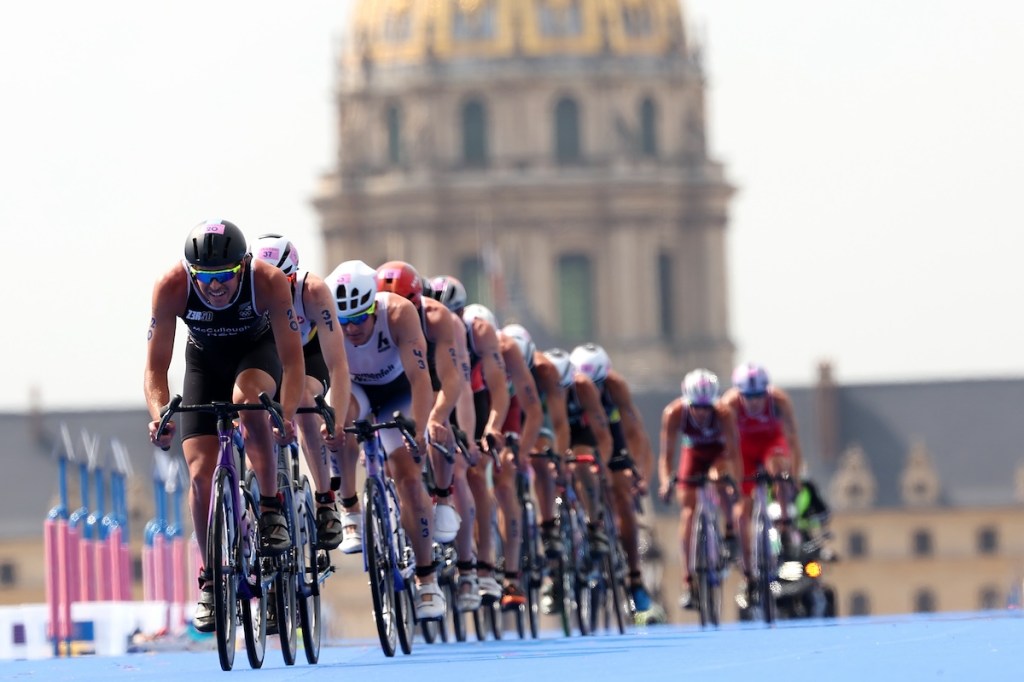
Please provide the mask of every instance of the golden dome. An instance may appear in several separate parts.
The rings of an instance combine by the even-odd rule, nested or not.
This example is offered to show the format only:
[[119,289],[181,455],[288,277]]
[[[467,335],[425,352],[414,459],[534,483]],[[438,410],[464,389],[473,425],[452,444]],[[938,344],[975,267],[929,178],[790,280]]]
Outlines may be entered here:
[[358,0],[352,14],[349,58],[381,65],[417,64],[432,61],[526,57],[610,55],[632,56],[674,53],[683,49],[683,29],[679,0]]

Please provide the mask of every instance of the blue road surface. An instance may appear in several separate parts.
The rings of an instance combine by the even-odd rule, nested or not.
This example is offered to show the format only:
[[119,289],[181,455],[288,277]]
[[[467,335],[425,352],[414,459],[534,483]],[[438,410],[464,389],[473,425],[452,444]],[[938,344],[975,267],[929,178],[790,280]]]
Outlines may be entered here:
[[436,680],[495,682],[517,680],[574,682],[600,680],[716,680],[823,681],[936,680],[1024,680],[1024,616],[1016,611],[834,619],[830,621],[789,621],[770,629],[758,624],[734,624],[705,632],[693,626],[670,625],[631,629],[625,636],[609,635],[566,638],[553,631],[534,641],[505,638],[501,641],[425,644],[417,639],[411,655],[386,659],[375,640],[323,648],[319,666],[305,665],[300,645],[299,664],[285,668],[278,650],[269,648],[263,670],[249,670],[244,651],[237,651],[235,670],[221,672],[215,651],[131,654],[120,657],[90,657],[0,663],[0,680],[91,681],[145,680],[151,682],[240,678],[270,682],[285,680],[357,680],[373,682]]

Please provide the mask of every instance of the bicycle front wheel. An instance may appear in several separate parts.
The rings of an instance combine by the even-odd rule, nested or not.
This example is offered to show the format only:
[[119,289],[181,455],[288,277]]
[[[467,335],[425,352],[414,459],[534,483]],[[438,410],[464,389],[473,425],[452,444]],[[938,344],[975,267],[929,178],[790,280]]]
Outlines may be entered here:
[[[294,541],[291,547],[278,558],[279,568],[274,581],[275,602],[278,630],[283,660],[287,666],[295,665],[297,650],[297,629],[298,613],[297,596],[301,558],[298,554]],[[284,499],[282,507],[284,515],[289,527],[289,533],[294,540],[296,535],[296,529],[293,491],[289,487],[281,489]]]
[[397,643],[395,582],[392,569],[391,552],[391,539],[387,536],[385,519],[387,512],[384,500],[384,492],[376,479],[371,477],[366,479],[363,498],[364,510],[364,532],[365,560],[369,577],[375,622],[383,652],[388,657],[394,657]]
[[776,605],[772,587],[775,572],[774,559],[770,535],[771,523],[765,510],[761,508],[757,516],[756,531],[755,537],[757,557],[756,565],[757,569],[756,580],[763,620],[767,624],[773,624],[776,619]]
[[531,638],[536,639],[539,635],[540,595],[541,569],[539,559],[538,545],[539,535],[536,520],[536,514],[532,501],[528,499],[522,506],[523,512],[522,546],[520,556],[520,574],[521,584],[526,596],[525,606]]
[[301,573],[298,583],[298,614],[306,660],[310,664],[317,664],[321,645],[321,604],[316,526],[314,516],[313,498],[308,481],[304,480],[302,488],[297,539],[299,544],[299,558]]
[[238,535],[236,526],[232,482],[229,472],[218,468],[214,483],[214,498],[208,528],[208,570],[214,582],[214,609],[217,647],[221,669],[228,672],[233,666],[234,658],[237,618],[235,559]]

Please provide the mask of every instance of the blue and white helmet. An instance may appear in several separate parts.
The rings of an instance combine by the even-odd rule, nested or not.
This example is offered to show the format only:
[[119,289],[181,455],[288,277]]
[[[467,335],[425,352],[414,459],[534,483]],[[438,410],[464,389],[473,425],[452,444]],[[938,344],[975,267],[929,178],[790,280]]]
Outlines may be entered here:
[[534,367],[534,355],[536,351],[536,347],[528,330],[520,324],[512,323],[502,328],[502,333],[511,338],[516,342],[530,369]]
[[576,347],[570,355],[570,359],[576,370],[586,375],[595,383],[599,383],[606,378],[611,367],[610,357],[602,347],[593,343],[587,343]]
[[544,351],[544,355],[550,360],[555,367],[559,377],[559,385],[564,389],[569,388],[572,384],[575,371],[568,352],[560,348],[553,348],[548,350]]
[[686,374],[681,384],[683,401],[686,405],[695,406],[713,406],[719,395],[719,381],[715,374],[706,369],[697,369]]
[[736,367],[732,375],[732,382],[742,395],[756,395],[763,394],[767,391],[770,381],[767,371],[761,365],[751,362],[746,362]]

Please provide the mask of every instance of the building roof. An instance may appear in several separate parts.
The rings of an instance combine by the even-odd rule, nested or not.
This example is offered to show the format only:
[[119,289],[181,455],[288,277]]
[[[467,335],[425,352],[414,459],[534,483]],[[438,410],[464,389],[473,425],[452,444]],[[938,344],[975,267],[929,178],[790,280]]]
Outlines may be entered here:
[[528,57],[579,56],[656,56],[683,50],[683,25],[679,0],[452,0],[445,2],[425,2],[417,0],[360,0],[354,9],[350,25],[349,53],[344,58],[350,64],[373,64],[386,66]]

